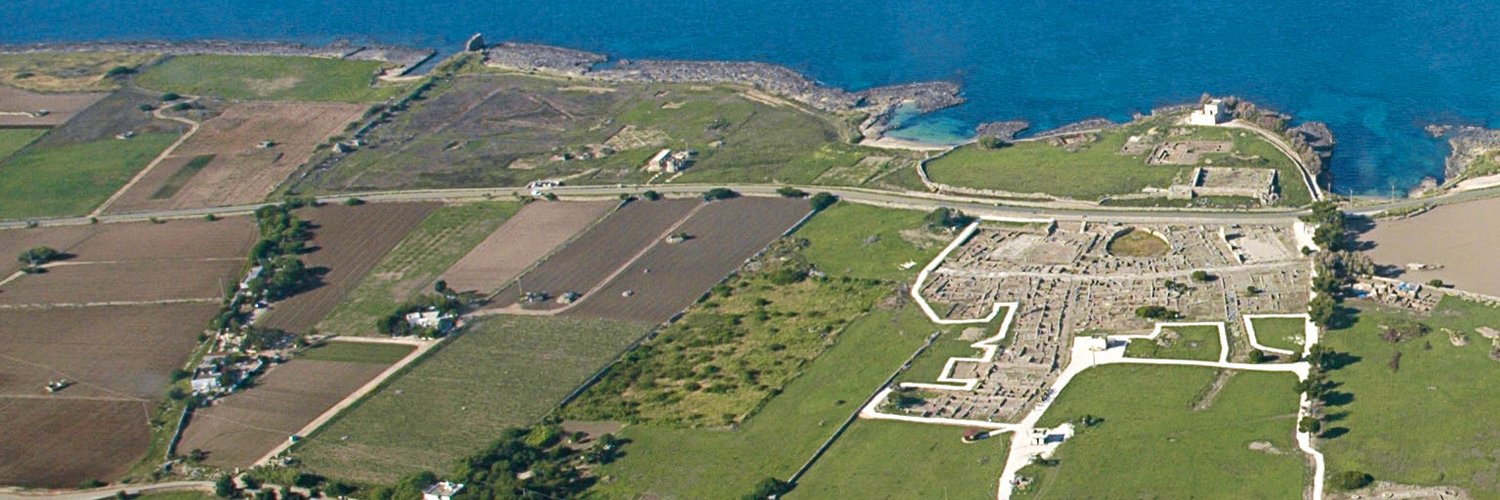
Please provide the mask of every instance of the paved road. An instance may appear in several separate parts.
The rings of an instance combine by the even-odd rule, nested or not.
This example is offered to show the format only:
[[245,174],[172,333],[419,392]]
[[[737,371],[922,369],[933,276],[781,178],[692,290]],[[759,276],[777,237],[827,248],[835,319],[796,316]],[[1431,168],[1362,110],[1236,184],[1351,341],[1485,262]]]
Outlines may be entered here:
[[[986,217],[1053,219],[1061,221],[1102,220],[1125,222],[1237,223],[1282,222],[1309,212],[1301,209],[1263,210],[1227,210],[1102,207],[1078,203],[1027,203],[917,192],[894,192],[859,188],[812,186],[792,186],[810,192],[825,191],[851,202],[918,209],[953,207],[972,215]],[[487,199],[504,199],[529,195],[527,188],[499,187],[413,190],[343,193],[318,197],[320,201],[335,203],[354,197],[374,202],[456,201]],[[34,223],[40,226],[81,225],[97,222],[128,222],[158,219],[199,218],[209,214],[221,216],[249,213],[265,203],[82,217],[39,219],[32,221],[0,221],[0,229],[19,228]],[[556,187],[549,191],[561,197],[614,197],[651,190],[667,195],[695,195],[714,187],[725,187],[749,195],[774,196],[780,186],[760,184],[679,184],[675,185],[626,186],[620,185]],[[1350,208],[1350,213],[1369,215],[1392,209],[1457,203],[1500,196],[1500,188],[1456,192],[1420,199],[1401,199]]]

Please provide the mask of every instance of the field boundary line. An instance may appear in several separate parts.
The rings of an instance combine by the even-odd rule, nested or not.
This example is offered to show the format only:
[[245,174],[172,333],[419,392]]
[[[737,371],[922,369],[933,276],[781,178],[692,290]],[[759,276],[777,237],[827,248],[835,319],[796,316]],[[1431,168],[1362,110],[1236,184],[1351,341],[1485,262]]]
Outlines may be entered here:
[[[531,263],[514,277],[504,282],[493,292],[486,297],[486,302],[492,302],[507,288],[538,268],[544,263],[569,246],[575,243],[577,239],[603,222],[631,202],[623,200],[615,206],[597,218],[542,256]],[[497,231],[504,227],[504,222],[495,229]]]
[[[340,400],[327,410],[293,434],[299,438],[304,439],[332,420],[341,412],[352,407],[360,400],[380,387],[389,379],[438,345],[444,343],[443,339],[428,341],[413,341],[405,342],[394,339],[378,340],[355,340],[354,342],[417,345],[413,351]],[[289,438],[253,463],[251,467],[266,465],[272,462],[274,458],[290,448],[295,442]]]
[[[189,129],[173,143],[160,153],[125,184],[96,208],[88,214],[88,217],[96,217],[100,215],[162,162],[174,153],[176,149],[193,136],[200,128],[200,123],[184,118],[164,115],[159,107],[152,113],[155,118],[173,121],[189,125]],[[197,97],[184,101],[184,103],[197,101]]]

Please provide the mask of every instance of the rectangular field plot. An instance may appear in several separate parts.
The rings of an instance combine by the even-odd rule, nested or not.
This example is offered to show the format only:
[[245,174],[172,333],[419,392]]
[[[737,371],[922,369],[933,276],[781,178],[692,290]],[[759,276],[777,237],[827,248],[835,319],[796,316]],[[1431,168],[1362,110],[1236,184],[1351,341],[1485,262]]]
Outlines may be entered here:
[[884,421],[859,420],[850,427],[786,497],[792,500],[806,498],[967,498],[971,499],[994,498],[998,480],[1007,457],[1010,436],[1004,433],[976,443],[965,444],[961,440],[964,430],[959,427]]
[[0,397],[0,420],[7,430],[0,435],[0,484],[42,488],[73,488],[87,480],[109,480],[122,474],[147,451],[150,437],[147,416],[152,405],[146,402],[123,400],[94,400],[67,398],[24,399]]
[[46,246],[62,251],[69,251],[75,245],[92,235],[95,231],[94,226],[59,226],[33,229],[0,229],[0,258],[0,273],[0,279],[13,273],[21,268],[23,264],[15,257],[25,250],[40,246]]
[[308,471],[332,477],[386,483],[419,470],[445,471],[457,460],[485,448],[505,428],[532,424],[569,393],[650,328],[645,325],[609,321],[497,316],[481,319],[455,339],[424,356],[420,361],[293,449],[292,455],[300,459]]
[[[38,93],[7,86],[0,84],[0,127],[49,127],[61,125],[83,110],[105,97],[106,93]],[[29,114],[40,110],[45,110],[49,112],[39,117]]]
[[172,152],[172,156],[157,166],[124,194],[110,208],[111,213],[151,210],[163,210],[250,203],[262,200],[312,155],[315,146],[342,130],[344,125],[360,117],[367,106],[350,103],[275,103],[233,103],[221,114],[202,122],[198,131]]
[[372,335],[378,333],[375,324],[378,318],[391,312],[403,302],[419,294],[430,293],[435,279],[521,207],[517,202],[477,202],[442,206],[434,211],[413,230],[372,269],[332,312],[316,325],[320,333],[336,335]]
[[1282,349],[1297,352],[1301,352],[1306,331],[1306,320],[1302,318],[1257,318],[1252,320],[1256,333],[1257,341],[1266,347]]
[[252,388],[228,396],[195,411],[177,449],[185,451],[197,449],[207,452],[206,464],[227,467],[247,467],[285,441],[327,410],[385,370],[388,366],[411,352],[413,348],[406,345],[335,342],[309,351],[310,355],[273,368],[258,379]]
[[[695,199],[670,200],[633,202],[619,209],[569,243],[530,272],[519,278],[518,283],[504,289],[496,296],[496,305],[501,306],[515,305],[522,292],[541,292],[555,298],[569,292],[585,294],[605,281],[607,277],[668,234],[670,230],[702,204]],[[563,306],[550,300],[527,308],[554,309]]]
[[689,238],[677,243],[659,242],[597,293],[585,297],[578,307],[567,312],[574,315],[661,323],[685,308],[723,278],[790,228],[810,211],[806,200],[777,198],[739,198],[708,203],[672,232],[686,234]]
[[1131,339],[1126,351],[1126,356],[1141,358],[1179,359],[1210,361],[1218,361],[1221,353],[1219,331],[1215,326],[1168,326],[1162,327],[1158,336],[1152,339],[1142,338]]
[[236,282],[238,273],[243,266],[242,259],[217,260],[192,260],[172,262],[138,261],[115,263],[65,263],[48,268],[46,273],[24,275],[0,287],[0,305],[68,304],[73,305],[193,300],[217,304],[227,284]]
[[[756,483],[767,477],[786,478],[806,462],[831,433],[880,387],[883,381],[923,343],[933,327],[914,305],[898,310],[877,309],[857,319],[838,335],[835,343],[813,361],[802,365],[801,373],[747,420],[736,425],[690,428],[664,424],[646,423],[627,426],[618,434],[631,441],[622,448],[624,457],[600,468],[600,475],[616,479],[596,486],[598,493],[606,498],[736,498],[753,489]],[[904,447],[883,450],[893,459],[906,456]],[[957,444],[961,429],[951,429],[953,442]],[[659,352],[654,356],[669,357]]]
[[374,203],[358,206],[329,205],[299,212],[299,216],[313,223],[313,237],[308,245],[315,250],[302,256],[309,269],[326,269],[320,286],[276,303],[258,324],[264,326],[302,333],[315,325],[332,311],[349,291],[394,247],[440,205],[436,203]]
[[197,339],[217,310],[217,303],[144,306],[60,308],[33,310],[0,310],[0,384],[0,394],[45,394],[44,385],[47,381],[65,378],[77,383],[58,394],[62,396],[104,396],[149,399],[159,398],[169,379],[169,373],[183,364],[197,344]]
[[1235,372],[1215,391],[1216,370],[1208,368],[1131,365],[1107,365],[1083,371],[1061,393],[1038,424],[1049,428],[1090,414],[1103,420],[1096,426],[1085,428],[1058,448],[1054,456],[1060,464],[1050,467],[1030,465],[1019,474],[1032,481],[1023,498],[1055,498],[1060,499],[1126,497],[1140,498],[1301,498],[1308,474],[1304,456],[1293,439],[1297,408],[1296,377],[1282,373]]
[[443,274],[450,288],[457,290],[475,290],[482,294],[494,293],[551,252],[596,221],[618,203],[610,201],[589,202],[534,202],[528,204]]
[[[803,251],[808,259],[822,271],[837,276],[898,281],[910,281],[952,240],[950,235],[927,230],[923,212],[876,207],[843,202],[817,214],[795,233],[796,237],[809,239],[809,246]],[[914,263],[910,268],[901,269],[907,262]]]
[[84,143],[42,147],[47,137],[42,138],[36,145],[10,157],[0,167],[0,198],[6,201],[0,205],[0,218],[12,219],[85,214],[108,198],[177,138],[176,132],[144,132],[128,140],[106,138]]

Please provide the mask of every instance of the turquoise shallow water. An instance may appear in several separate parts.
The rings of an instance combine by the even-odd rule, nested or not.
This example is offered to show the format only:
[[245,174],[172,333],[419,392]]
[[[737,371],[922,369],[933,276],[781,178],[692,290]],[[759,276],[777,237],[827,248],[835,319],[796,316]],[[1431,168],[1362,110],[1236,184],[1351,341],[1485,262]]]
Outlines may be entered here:
[[31,0],[7,3],[0,13],[0,43],[110,39],[180,39],[213,38],[323,42],[344,38],[454,50],[476,30],[493,41],[510,39],[572,46],[624,57],[760,60],[791,66],[827,83],[852,88],[931,79],[952,79],[964,84],[968,105],[909,120],[898,136],[943,141],[968,135],[979,121],[1021,118],[1040,130],[1095,116],[1122,119],[1155,106],[1192,100],[1203,92],[1240,95],[1304,119],[1328,122],[1340,140],[1333,166],[1337,192],[1382,193],[1407,188],[1426,176],[1440,176],[1446,146],[1426,136],[1420,126],[1435,122],[1500,126],[1500,36],[1500,2],[1461,0],[1438,4],[1414,1],[1165,0],[1148,5],[1086,1],[878,1],[869,3],[818,0],[616,1],[547,0],[457,1],[370,0],[361,2],[240,0],[153,2]]

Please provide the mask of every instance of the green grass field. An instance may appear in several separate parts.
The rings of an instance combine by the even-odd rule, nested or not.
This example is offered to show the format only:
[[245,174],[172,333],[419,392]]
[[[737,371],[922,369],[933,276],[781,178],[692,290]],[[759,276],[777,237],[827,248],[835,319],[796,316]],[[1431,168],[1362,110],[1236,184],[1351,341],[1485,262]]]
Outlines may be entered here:
[[1218,361],[1220,352],[1220,340],[1217,327],[1209,326],[1176,326],[1164,328],[1160,336],[1155,339],[1132,339],[1125,350],[1128,357]]
[[351,61],[306,57],[205,55],[189,55],[172,57],[141,72],[135,80],[141,87],[164,92],[173,92],[185,95],[207,95],[232,99],[310,101],[369,102],[385,100],[405,89],[404,85],[382,84],[373,85],[376,73],[385,63],[374,61]]
[[432,290],[432,283],[446,270],[492,233],[495,229],[518,210],[520,205],[514,202],[479,202],[444,206],[435,211],[378,263],[317,328],[320,333],[343,335],[376,335],[375,322],[405,301]]
[[[1193,410],[1217,374],[1211,368],[1131,365],[1108,365],[1084,371],[1063,391],[1038,425],[1049,427],[1087,415],[1101,417],[1104,422],[1083,430],[1056,450],[1057,466],[1030,465],[1021,472],[1035,481],[1025,498],[1301,498],[1308,471],[1293,438],[1297,405],[1294,376],[1287,374],[1240,372],[1233,375],[1205,409]],[[1275,450],[1258,451],[1249,448],[1253,442],[1269,443]]]
[[1296,352],[1301,352],[1303,347],[1303,340],[1305,333],[1305,320],[1301,318],[1261,318],[1252,320],[1256,330],[1258,342],[1264,346],[1289,350]]
[[33,141],[44,134],[47,131],[43,129],[0,129],[0,162],[1,162]]
[[[1500,399],[1494,398],[1494,387],[1500,384],[1500,363],[1490,359],[1491,342],[1474,331],[1480,327],[1500,328],[1500,309],[1451,298],[1445,299],[1429,317],[1386,309],[1362,301],[1356,322],[1349,328],[1330,331],[1322,342],[1329,348],[1350,355],[1353,362],[1330,372],[1330,379],[1339,384],[1331,406],[1325,411],[1330,417],[1318,446],[1326,455],[1330,474],[1353,469],[1371,474],[1378,480],[1406,484],[1459,486],[1468,489],[1473,498],[1500,498],[1500,442],[1500,421],[1489,417],[1500,413]],[[1403,318],[1415,319],[1433,328],[1427,336],[1392,344],[1380,338],[1380,324]],[[1460,348],[1452,344],[1445,329],[1469,337],[1469,344]],[[1402,355],[1395,371],[1390,362],[1398,351]]]
[[851,279],[805,280],[800,283],[777,285],[770,280],[775,273],[758,273],[732,279],[711,296],[635,351],[570,406],[565,414],[572,419],[647,422],[686,427],[717,427],[742,421],[804,370],[807,363],[819,358],[842,335],[839,331],[881,297],[895,292],[894,288]]
[[142,134],[128,140],[107,139],[81,144],[49,148],[31,148],[13,156],[0,165],[0,219],[83,215],[104,201],[178,137],[176,133],[154,132]]
[[1108,195],[1135,193],[1147,187],[1165,188],[1179,178],[1185,179],[1192,167],[1173,165],[1146,165],[1142,156],[1127,156],[1116,154],[1136,128],[1126,128],[1102,134],[1100,140],[1074,152],[1042,141],[1030,141],[995,150],[986,150],[974,145],[965,146],[927,164],[928,177],[935,182],[952,185],[1029,194],[1035,193],[1086,200],[1096,200]]
[[[732,428],[685,429],[652,424],[628,426],[619,434],[632,441],[623,448],[625,457],[600,469],[600,474],[616,479],[596,486],[596,492],[604,498],[629,498],[652,494],[664,498],[739,498],[765,477],[788,478],[845,419],[879,388],[881,383],[922,344],[933,328],[917,308],[909,305],[899,311],[878,309],[854,321],[828,350],[804,368],[804,372],[746,422]],[[844,466],[820,464],[836,468]]]
[[389,484],[400,476],[424,470],[445,474],[457,459],[479,452],[505,428],[532,424],[630,343],[648,331],[648,325],[598,320],[495,316],[478,320],[462,334],[423,358],[296,447],[293,453],[309,472],[342,479]]
[[[1144,155],[1129,156],[1118,154],[1130,136],[1144,134],[1153,127],[1163,129],[1170,126],[1164,118],[1150,118],[1098,134],[1098,141],[1072,147],[1055,146],[1045,141],[1028,141],[997,149],[987,150],[975,145],[964,146],[927,164],[928,175],[936,183],[1025,194],[1035,193],[1084,200],[1098,200],[1110,195],[1138,193],[1147,187],[1164,188],[1179,180],[1186,180],[1194,166],[1184,165],[1146,165]],[[1280,172],[1283,206],[1300,206],[1310,202],[1311,198],[1294,163],[1270,143],[1255,135],[1244,131],[1195,127],[1193,134],[1169,139],[1233,140],[1235,154],[1206,154],[1200,165],[1240,167],[1275,168]],[[1232,206],[1235,200],[1225,199],[1208,204],[1214,206],[1224,203]]]
[[[951,235],[933,233],[925,229],[924,212],[884,208],[841,202],[816,215],[793,235],[799,238],[806,238],[811,243],[803,252],[807,259],[821,270],[834,276],[847,276],[864,279],[909,282],[951,241]],[[906,262],[916,262],[912,268],[903,270],[899,267]]]
[[395,344],[384,344],[357,342],[341,342],[335,341],[310,348],[296,355],[296,359],[345,362],[384,364],[393,364],[411,353],[414,349],[411,345]]
[[939,498],[970,499],[994,498],[999,478],[1007,456],[1010,435],[1004,434],[970,444],[961,443],[962,427],[914,424],[901,422],[861,420],[855,423],[802,479],[786,499],[845,498],[878,499]]

